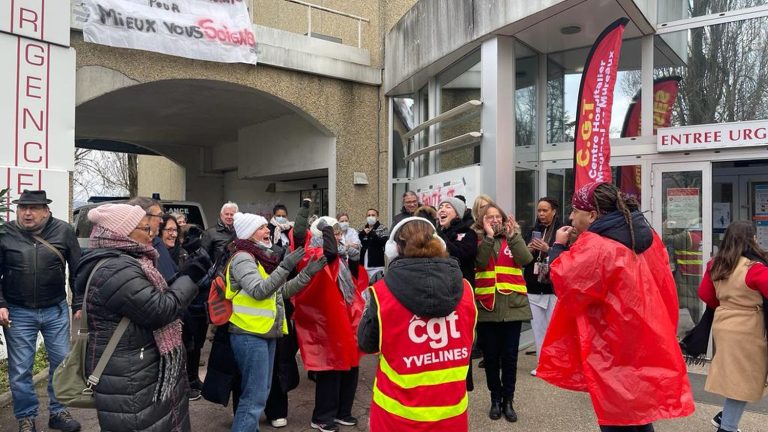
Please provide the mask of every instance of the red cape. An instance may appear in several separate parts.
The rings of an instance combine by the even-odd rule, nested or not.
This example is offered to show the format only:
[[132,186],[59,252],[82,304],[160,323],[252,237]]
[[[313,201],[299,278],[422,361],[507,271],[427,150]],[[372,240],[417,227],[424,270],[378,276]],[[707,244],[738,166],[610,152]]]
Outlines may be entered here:
[[[346,370],[359,365],[360,352],[357,343],[357,329],[364,307],[364,302],[360,293],[368,284],[367,274],[363,268],[359,273],[360,278],[355,281],[358,287],[352,305],[347,305],[337,284],[340,263],[338,259],[331,264],[327,265],[313,277],[308,287],[292,298],[296,308],[292,317],[295,322],[296,332],[304,368],[311,371]],[[304,259],[296,266],[300,272],[312,256],[322,256],[323,252],[322,247],[308,247]]]
[[558,300],[543,345],[536,375],[556,386],[572,390],[589,392],[600,425],[642,425],[661,419],[688,416],[695,410],[685,364],[677,340],[678,302],[675,283],[669,268],[668,256],[662,242],[654,232],[653,246],[639,255],[615,241],[590,232],[582,233],[570,250],[562,253],[551,265],[551,276]]

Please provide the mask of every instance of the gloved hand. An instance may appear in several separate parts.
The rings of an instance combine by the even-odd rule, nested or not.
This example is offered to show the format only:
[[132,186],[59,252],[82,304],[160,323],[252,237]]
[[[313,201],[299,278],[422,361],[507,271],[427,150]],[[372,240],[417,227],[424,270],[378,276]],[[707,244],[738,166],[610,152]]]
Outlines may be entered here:
[[301,259],[305,256],[305,251],[303,247],[299,247],[294,251],[286,255],[281,262],[279,266],[283,268],[289,272],[293,270]]
[[200,254],[189,259],[183,263],[178,273],[183,276],[188,276],[196,283],[206,276],[209,268],[212,265],[210,259],[206,255]]
[[327,259],[323,256],[315,257],[309,260],[306,266],[302,271],[302,273],[305,273],[310,279],[317,273],[327,264]]
[[325,219],[320,219],[317,224],[316,228],[321,231],[325,228],[329,226],[326,221]]

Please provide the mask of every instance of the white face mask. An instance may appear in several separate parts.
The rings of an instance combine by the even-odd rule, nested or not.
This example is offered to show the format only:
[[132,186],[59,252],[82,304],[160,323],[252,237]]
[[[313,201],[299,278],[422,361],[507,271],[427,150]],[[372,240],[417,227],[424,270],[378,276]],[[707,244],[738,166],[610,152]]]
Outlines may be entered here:
[[374,216],[368,216],[366,219],[368,225],[372,226],[377,222],[377,218]]
[[275,222],[277,222],[279,224],[285,224],[288,222],[286,217],[275,217]]
[[347,230],[349,227],[349,222],[339,222],[339,225],[342,231],[347,231]]

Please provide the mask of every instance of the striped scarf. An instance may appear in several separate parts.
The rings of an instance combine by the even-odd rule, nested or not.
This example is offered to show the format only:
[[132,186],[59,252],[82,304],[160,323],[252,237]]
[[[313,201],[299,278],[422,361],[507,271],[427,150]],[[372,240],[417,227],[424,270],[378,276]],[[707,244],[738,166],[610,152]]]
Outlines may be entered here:
[[[182,322],[177,319],[161,328],[153,331],[153,336],[161,357],[159,366],[158,383],[155,390],[153,401],[166,401],[184,373],[186,362],[182,339]],[[141,244],[126,236],[122,236],[110,230],[99,225],[95,225],[90,236],[90,248],[116,249],[136,258],[147,278],[155,288],[163,292],[169,287],[162,275],[156,268],[155,264],[159,255],[151,244]]]

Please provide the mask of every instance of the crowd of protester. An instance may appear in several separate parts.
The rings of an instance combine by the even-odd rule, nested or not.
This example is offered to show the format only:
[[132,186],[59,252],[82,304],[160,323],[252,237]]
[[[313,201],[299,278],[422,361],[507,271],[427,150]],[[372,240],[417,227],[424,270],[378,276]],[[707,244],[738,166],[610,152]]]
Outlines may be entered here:
[[[206,230],[186,222],[184,214],[165,214],[159,201],[143,198],[97,206],[86,216],[93,223],[88,252],[82,255],[71,227],[51,216],[45,191],[25,191],[17,201],[17,218],[0,238],[0,322],[5,328],[14,411],[21,432],[35,431],[38,405],[31,381],[31,341],[41,331],[53,372],[69,350],[69,313],[65,287],[72,289],[71,311],[75,320],[86,307],[88,331],[86,373],[92,372],[119,324],[129,321],[93,393],[101,429],[113,431],[191,431],[189,402],[202,399],[233,407],[232,431],[258,431],[262,414],[275,429],[289,425],[289,392],[298,386],[301,374],[295,355],[316,385],[310,428],[325,432],[359,424],[354,414],[361,355],[379,353],[368,425],[370,431],[469,430],[468,391],[473,391],[472,352],[475,344],[483,357],[490,420],[518,421],[514,403],[522,325],[531,320],[538,366],[530,373],[558,387],[589,393],[601,431],[653,431],[654,421],[691,415],[695,407],[677,335],[678,298],[665,246],[638,208],[638,203],[608,183],[589,183],[575,192],[567,224],[558,201],[544,196],[535,203],[536,220],[524,228],[488,195],[478,195],[469,207],[463,196],[445,197],[436,208],[421,204],[416,193],[406,192],[390,231],[376,209],[310,216],[311,200],[303,200],[293,221],[285,205],[275,205],[270,216],[241,212],[236,202],[224,202],[215,225]],[[768,256],[755,244],[753,224],[737,221],[728,228],[721,249],[709,265],[698,293],[714,315],[713,333],[718,347],[705,388],[726,398],[723,410],[713,420],[721,431],[735,432],[747,402],[760,401],[768,370],[768,350],[761,308],[768,293]],[[232,309],[227,323],[209,329],[208,303],[213,279],[223,280],[225,298]],[[70,432],[81,429],[49,384],[49,428]],[[654,356],[637,356],[628,344],[652,348]],[[210,329],[213,333],[210,357],[200,358]],[[351,224],[356,216],[366,221],[358,230]],[[201,365],[207,366],[204,382],[197,373]]]

